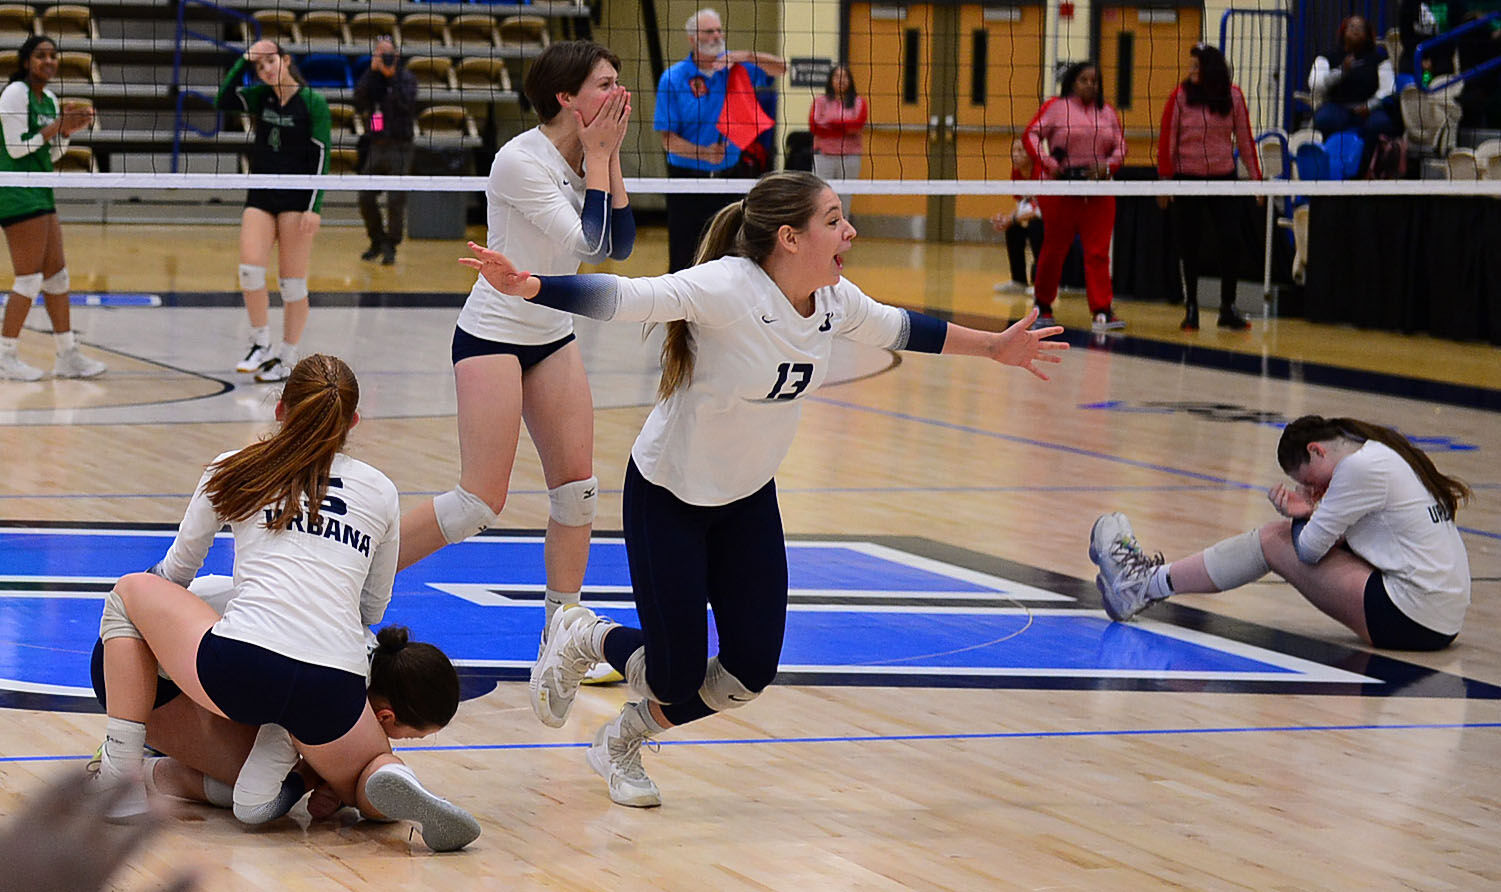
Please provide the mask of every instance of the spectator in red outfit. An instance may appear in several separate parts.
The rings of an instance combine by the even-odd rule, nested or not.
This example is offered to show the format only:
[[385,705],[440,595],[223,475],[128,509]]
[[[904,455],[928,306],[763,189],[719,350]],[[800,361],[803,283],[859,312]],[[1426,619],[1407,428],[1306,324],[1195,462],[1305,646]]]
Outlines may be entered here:
[[[1108,179],[1121,167],[1127,150],[1117,110],[1104,102],[1099,68],[1091,61],[1070,65],[1061,78],[1059,96],[1045,102],[1024,132],[1025,151],[1040,165],[1045,179]],[[1090,196],[1039,196],[1038,202],[1047,225],[1035,281],[1035,299],[1039,309],[1039,325],[1054,325],[1052,310],[1064,261],[1075,234],[1080,237],[1083,247],[1087,298],[1095,332],[1122,329],[1125,324],[1113,313],[1109,258],[1116,203],[1113,196]]]
[[[1163,179],[1209,181],[1237,179],[1236,148],[1252,179],[1262,179],[1244,95],[1232,82],[1224,55],[1211,45],[1199,44],[1192,48],[1187,78],[1170,94],[1163,111],[1158,149],[1158,170]],[[1251,324],[1234,308],[1241,244],[1242,197],[1222,196],[1158,196],[1159,205],[1166,210],[1171,203],[1173,228],[1182,262],[1186,309],[1181,328],[1186,331],[1199,330],[1197,292],[1200,271],[1200,235],[1206,224],[1213,224],[1218,240],[1221,278],[1219,328],[1246,330]]]
[[[863,146],[862,132],[869,116],[866,99],[858,95],[848,68],[839,64],[831,70],[826,82],[824,95],[816,98],[810,110],[809,126],[814,139],[814,173],[825,181],[859,179]],[[850,209],[850,196],[843,193],[840,197],[844,215],[848,217]]]

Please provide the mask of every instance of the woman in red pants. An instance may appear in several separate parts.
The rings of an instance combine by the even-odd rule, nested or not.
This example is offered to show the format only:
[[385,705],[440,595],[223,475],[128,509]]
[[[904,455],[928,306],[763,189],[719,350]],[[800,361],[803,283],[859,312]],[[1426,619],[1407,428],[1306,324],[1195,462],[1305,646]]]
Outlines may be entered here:
[[[1061,79],[1059,96],[1045,102],[1024,132],[1024,145],[1049,179],[1107,180],[1122,164],[1127,150],[1117,110],[1104,102],[1099,69],[1093,62],[1080,62],[1068,67]],[[1113,312],[1109,257],[1115,214],[1114,196],[1039,196],[1038,201],[1047,224],[1035,279],[1035,298],[1039,311],[1039,324],[1054,325],[1052,310],[1064,261],[1075,236],[1079,236],[1083,246],[1087,298],[1095,332],[1120,329],[1125,325]]]

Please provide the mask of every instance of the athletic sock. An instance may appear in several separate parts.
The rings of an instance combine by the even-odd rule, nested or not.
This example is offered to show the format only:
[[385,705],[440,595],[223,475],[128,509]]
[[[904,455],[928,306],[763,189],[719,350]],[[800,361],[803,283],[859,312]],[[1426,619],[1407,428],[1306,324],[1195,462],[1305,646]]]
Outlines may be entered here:
[[251,339],[252,343],[263,348],[269,348],[270,344],[269,325],[267,326],[251,327]]
[[59,355],[76,349],[76,340],[75,333],[70,330],[63,332],[55,332],[54,336],[56,351]]
[[579,604],[581,599],[581,592],[563,592],[555,590],[549,587],[545,589],[545,596],[544,601],[545,613],[543,629],[545,637],[546,631],[550,626],[553,618],[558,609],[565,607]]
[[131,774],[138,774],[143,766],[146,728],[144,723],[113,717],[107,719],[100,771],[101,778],[115,780]]
[[0,354],[13,354],[18,352],[19,337],[8,337],[0,336]]
[[1169,597],[1174,593],[1172,587],[1170,576],[1170,565],[1163,564],[1156,567],[1148,581],[1147,594],[1150,600],[1161,600]]

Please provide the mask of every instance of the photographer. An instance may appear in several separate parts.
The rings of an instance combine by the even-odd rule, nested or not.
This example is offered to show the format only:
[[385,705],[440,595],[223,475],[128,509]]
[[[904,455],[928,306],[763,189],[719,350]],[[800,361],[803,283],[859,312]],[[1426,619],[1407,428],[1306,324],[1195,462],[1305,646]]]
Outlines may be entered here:
[[[1051,179],[1108,179],[1121,167],[1127,150],[1117,110],[1103,101],[1103,90],[1099,69],[1093,62],[1080,62],[1068,67],[1060,79],[1060,95],[1045,102],[1026,129],[1023,137],[1026,151],[1041,167],[1044,177]],[[1094,332],[1123,329],[1125,324],[1113,313],[1109,258],[1116,203],[1112,195],[1087,196],[1039,196],[1038,203],[1047,224],[1035,278],[1035,298],[1039,311],[1038,325],[1054,325],[1052,310],[1064,261],[1075,236],[1079,235],[1083,246],[1087,298]]]
[[[414,155],[414,124],[417,96],[417,83],[414,75],[403,67],[394,41],[388,36],[377,39],[370,67],[361,77],[354,90],[354,105],[366,122],[366,132],[361,138],[361,173],[371,175],[403,175],[409,173]],[[380,256],[383,265],[395,263],[395,249],[402,239],[407,193],[394,191],[387,192],[387,220],[383,222],[378,201],[378,190],[359,192],[359,207],[371,245],[361,256],[366,261]]]

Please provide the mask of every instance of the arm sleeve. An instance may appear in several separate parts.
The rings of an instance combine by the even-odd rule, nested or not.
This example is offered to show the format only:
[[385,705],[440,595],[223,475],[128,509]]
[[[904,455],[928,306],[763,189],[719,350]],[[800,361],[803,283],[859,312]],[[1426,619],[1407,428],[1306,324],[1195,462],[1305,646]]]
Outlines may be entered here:
[[1177,121],[1177,105],[1181,90],[1181,86],[1173,90],[1165,105],[1161,118],[1158,147],[1158,172],[1161,179],[1170,179],[1174,174],[1178,146]]
[[1308,87],[1317,99],[1321,98],[1323,93],[1337,80],[1331,68],[1329,59],[1323,56],[1319,56],[1315,59],[1308,78]]
[[1118,112],[1111,106],[1107,105],[1105,109],[1110,115],[1114,138],[1114,143],[1111,153],[1106,160],[1107,168],[1111,174],[1117,173],[1123,165],[1127,152],[1127,146]]
[[205,491],[213,470],[211,465],[203,474],[191,498],[177,534],[166,555],[155,570],[164,577],[184,587],[190,584],[201,567],[217,533],[223,525]]
[[1392,95],[1394,91],[1395,75],[1392,63],[1389,58],[1384,58],[1378,65],[1378,89],[1372,98],[1366,104],[1373,109],[1381,104],[1382,100]]
[[231,67],[221,84],[215,100],[215,107],[220,110],[252,113],[257,114],[262,106],[264,91],[271,89],[263,84],[254,84],[249,87],[237,84],[248,63],[241,56]]
[[390,490],[387,531],[381,541],[373,548],[371,564],[361,591],[360,600],[361,622],[367,626],[381,621],[391,598],[399,549],[399,501],[394,486]]
[[1251,179],[1260,181],[1263,177],[1259,162],[1259,153],[1252,133],[1248,110],[1243,94],[1238,87],[1231,86],[1232,104],[1232,122],[1234,137],[1242,159]]
[[[330,160],[331,116],[326,100],[309,88],[307,92],[310,117],[310,138],[312,145],[310,150],[313,161],[313,172],[320,174],[328,174]],[[320,214],[324,194],[323,190],[316,190],[309,211]]]
[[15,82],[0,92],[0,126],[4,132],[5,150],[10,157],[17,159],[23,158],[41,149],[46,143],[40,132],[27,134],[29,123],[29,101],[25,84],[21,82]]
[[1328,489],[1295,541],[1297,554],[1304,563],[1312,564],[1321,560],[1355,522],[1384,504],[1387,497],[1387,480],[1380,468],[1372,465],[1365,455],[1357,453],[1347,457],[1338,466]]
[[1053,104],[1058,101],[1055,97],[1044,103],[1024,131],[1023,142],[1025,149],[1039,167],[1040,172],[1048,176],[1056,175],[1059,165],[1055,160],[1041,153],[1041,141],[1051,137],[1052,128],[1044,120]]
[[551,241],[562,245],[583,261],[597,263],[609,257],[610,244],[606,236],[608,199],[606,193],[595,190],[587,191],[582,214],[574,207],[542,169],[518,153],[507,153],[503,158],[498,156],[490,177],[493,193],[518,211],[525,219],[544,232]]
[[629,257],[633,249],[636,232],[633,212],[629,204],[623,207],[611,209],[609,222],[610,248],[609,258],[616,260],[623,260]]
[[[585,274],[569,276],[538,276],[542,288],[532,302],[551,308],[604,321],[662,322],[685,320],[717,326],[728,323],[736,314],[734,304],[744,304],[737,292],[738,284],[721,281],[716,288],[713,278],[720,274],[711,263],[656,277],[632,278],[603,274]],[[732,300],[717,296],[733,292]]]

